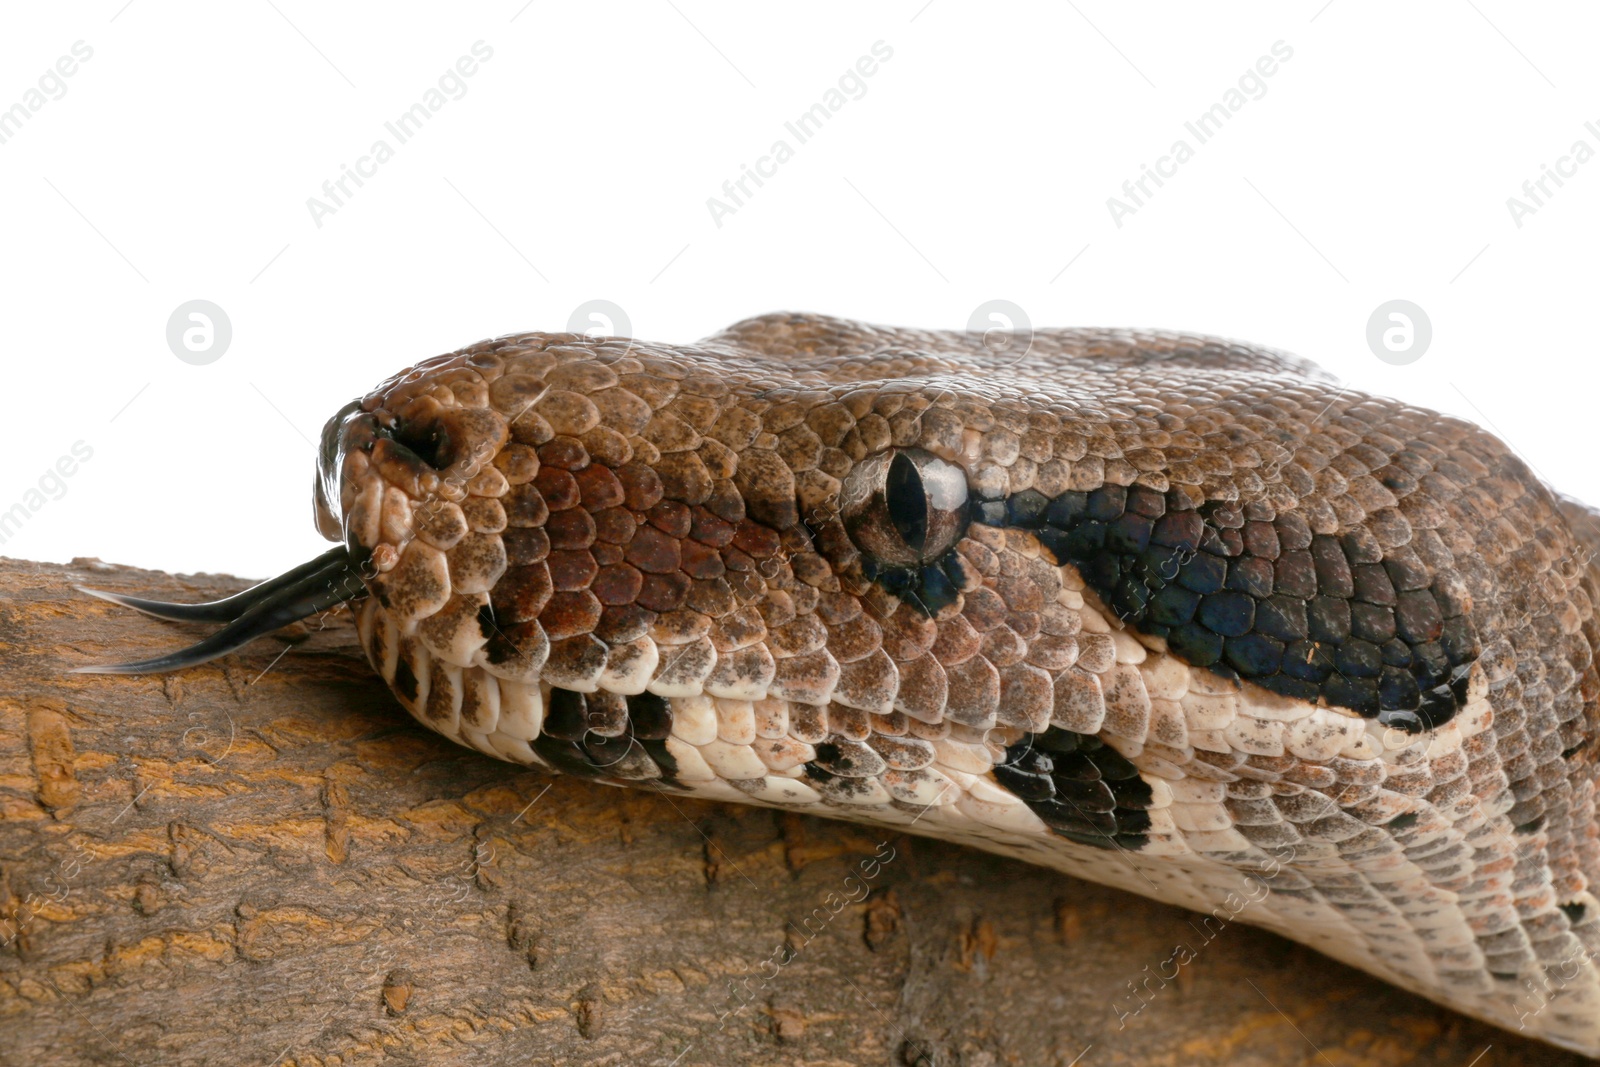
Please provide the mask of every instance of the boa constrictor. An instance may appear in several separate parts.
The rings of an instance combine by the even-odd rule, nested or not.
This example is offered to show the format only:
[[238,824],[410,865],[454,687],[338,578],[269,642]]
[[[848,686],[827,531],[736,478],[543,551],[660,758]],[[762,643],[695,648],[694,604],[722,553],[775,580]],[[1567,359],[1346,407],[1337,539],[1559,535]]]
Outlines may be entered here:
[[745,321],[692,346],[538,332],[486,341],[404,370],[334,416],[323,433],[316,487],[317,526],[336,549],[226,602],[175,606],[100,594],[163,617],[225,624],[200,645],[157,659],[94,670],[144,673],[201,663],[292,620],[350,599],[370,663],[420,723],[490,756],[605,782],[826,815],[959,841],[1192,909],[1262,926],[1462,1012],[1593,1055],[1600,1054],[1600,855],[1595,810],[1598,675],[1594,514],[1553,494],[1495,437],[1456,419],[1346,389],[1293,356],[1211,338],[1130,331],[1046,330],[1027,338],[883,328],[812,315],[776,314]]

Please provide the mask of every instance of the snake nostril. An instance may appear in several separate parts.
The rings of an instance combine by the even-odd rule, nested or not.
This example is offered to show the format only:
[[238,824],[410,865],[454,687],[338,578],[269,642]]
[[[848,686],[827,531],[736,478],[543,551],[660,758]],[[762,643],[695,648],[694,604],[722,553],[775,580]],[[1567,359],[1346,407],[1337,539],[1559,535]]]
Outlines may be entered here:
[[424,463],[436,470],[441,470],[453,463],[454,451],[449,434],[437,419],[419,420],[396,419],[392,426],[380,429],[379,434],[407,450]]

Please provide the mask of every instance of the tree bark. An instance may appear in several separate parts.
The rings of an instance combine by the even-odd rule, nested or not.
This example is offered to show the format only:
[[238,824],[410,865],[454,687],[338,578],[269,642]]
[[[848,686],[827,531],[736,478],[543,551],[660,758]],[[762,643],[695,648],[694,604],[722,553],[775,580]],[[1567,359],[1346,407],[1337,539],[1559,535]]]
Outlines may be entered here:
[[[205,627],[158,622],[72,591],[77,582],[164,599],[209,600],[250,584],[227,576],[174,577],[78,559],[69,567],[0,559],[0,1062],[22,1064],[453,1064],[870,1065],[1467,1064],[1492,1044],[1486,1065],[1587,1063],[1447,1011],[1273,936],[1234,923],[1207,941],[1193,914],[965,848],[835,822],[614,789],[539,774],[464,750],[414,725],[366,665],[345,611],[183,674],[139,677],[68,675],[74,665],[139,658],[191,642]],[[1171,962],[1180,943],[1195,954],[1181,967]]]

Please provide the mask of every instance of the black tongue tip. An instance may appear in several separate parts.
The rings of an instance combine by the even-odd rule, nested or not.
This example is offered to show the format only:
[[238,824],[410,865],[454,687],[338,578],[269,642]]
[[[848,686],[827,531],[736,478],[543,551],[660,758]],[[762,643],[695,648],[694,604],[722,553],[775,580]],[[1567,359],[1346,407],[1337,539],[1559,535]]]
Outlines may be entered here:
[[103,674],[145,674],[180,670],[216,659],[286,625],[366,594],[366,589],[346,547],[340,546],[275,578],[223,600],[194,605],[172,604],[79,587],[80,591],[164,619],[179,621],[227,622],[219,631],[193,645],[162,656],[127,663],[92,665],[75,668],[70,673]]

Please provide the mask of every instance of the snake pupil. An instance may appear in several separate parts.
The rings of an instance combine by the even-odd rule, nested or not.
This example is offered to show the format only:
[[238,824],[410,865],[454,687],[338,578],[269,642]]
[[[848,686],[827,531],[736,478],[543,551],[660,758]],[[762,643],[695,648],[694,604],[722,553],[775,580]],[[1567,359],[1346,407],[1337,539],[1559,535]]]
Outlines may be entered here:
[[965,533],[970,514],[966,476],[961,468],[921,449],[903,449],[890,453],[879,453],[858,464],[842,484],[840,513],[846,533],[861,554],[861,573],[889,593],[932,616],[960,600],[961,590],[969,580],[953,548]]
[[906,453],[902,452],[895,455],[888,470],[885,483],[885,500],[889,517],[908,548],[920,556],[925,548],[928,529],[928,501],[920,473],[916,465]]

